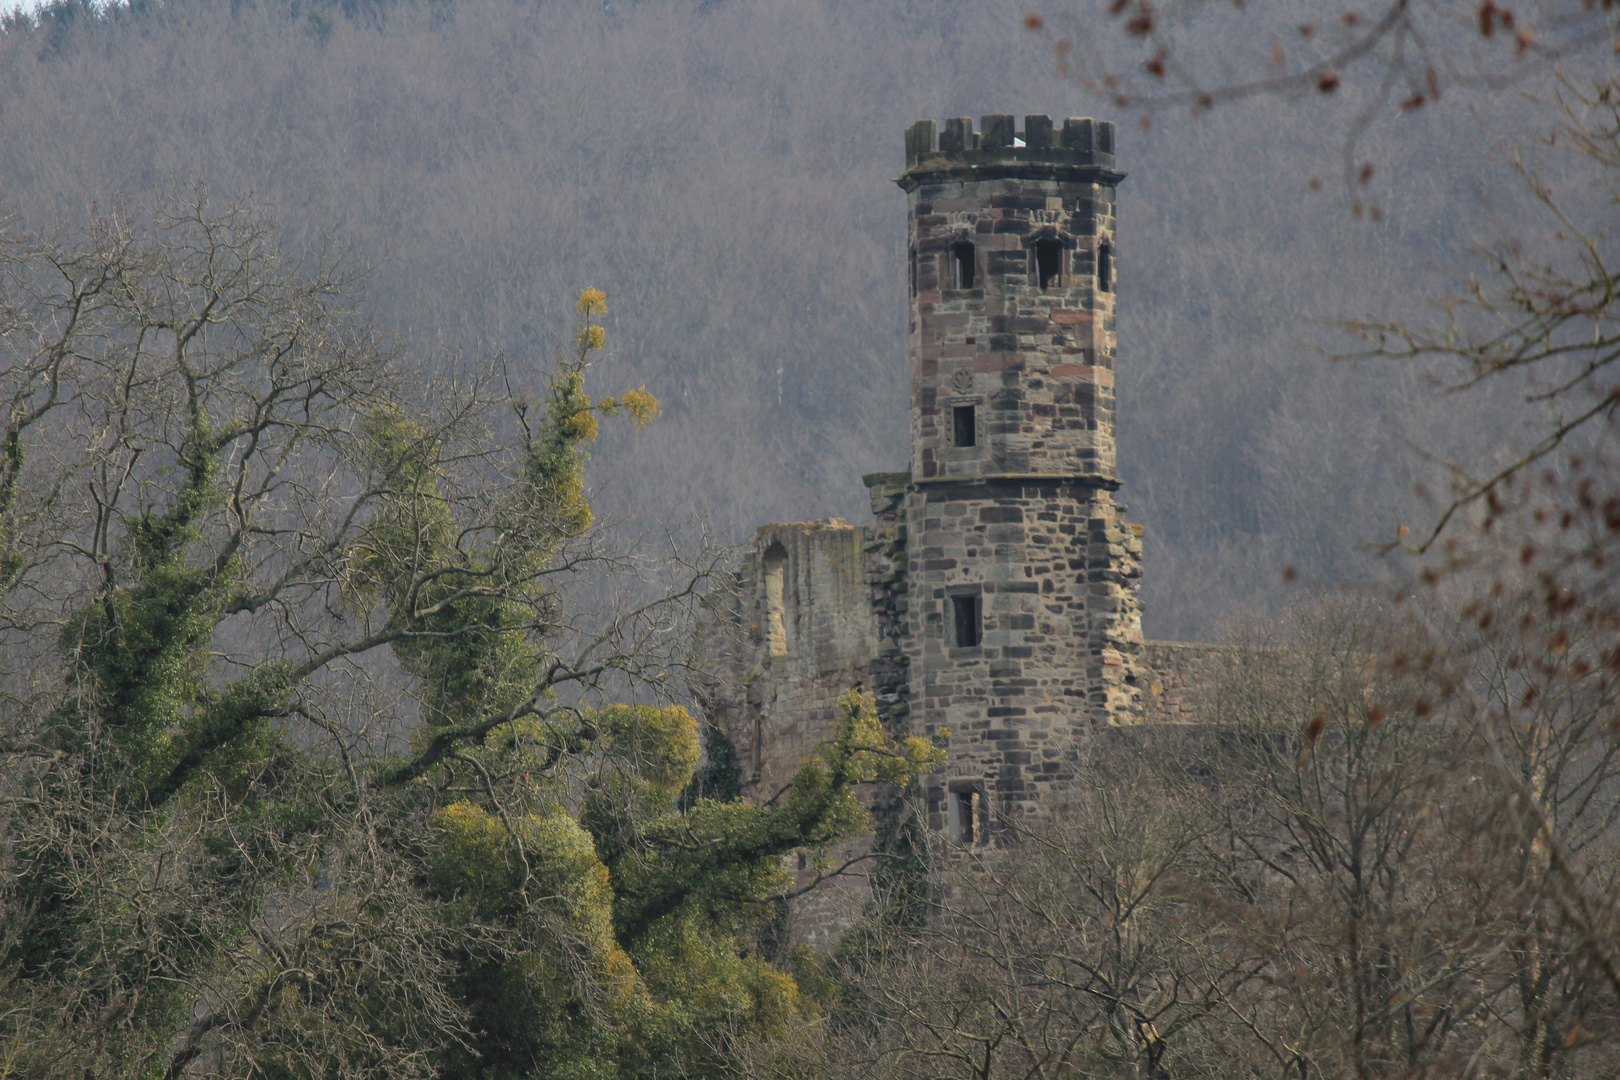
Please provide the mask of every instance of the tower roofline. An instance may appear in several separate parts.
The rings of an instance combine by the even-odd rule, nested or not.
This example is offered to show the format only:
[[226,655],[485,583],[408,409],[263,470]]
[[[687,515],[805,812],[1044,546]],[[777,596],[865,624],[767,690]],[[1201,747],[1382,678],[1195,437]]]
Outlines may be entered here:
[[1115,169],[1113,122],[1069,117],[1058,130],[1046,115],[1026,115],[1023,130],[1015,130],[1015,117],[1009,114],[993,114],[980,117],[980,131],[975,132],[970,118],[949,118],[937,133],[934,120],[917,121],[905,131],[907,169],[895,182],[908,193],[922,184],[1012,177],[1116,185],[1127,175]]

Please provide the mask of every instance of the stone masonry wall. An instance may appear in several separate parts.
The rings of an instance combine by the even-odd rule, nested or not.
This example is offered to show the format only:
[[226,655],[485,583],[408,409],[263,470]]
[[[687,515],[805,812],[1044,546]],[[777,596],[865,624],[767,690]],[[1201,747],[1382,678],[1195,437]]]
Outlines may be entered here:
[[906,500],[911,477],[908,473],[874,473],[862,478],[868,488],[874,519],[866,546],[865,575],[874,618],[877,647],[868,663],[869,683],[880,716],[891,735],[911,732],[911,659],[904,650],[912,604],[910,592],[907,547]]
[[[869,530],[834,518],[811,522],[761,526],[739,572],[737,617],[744,625],[727,673],[733,688],[722,704],[721,726],[732,742],[753,793],[772,794],[789,780],[798,766],[832,730],[838,696],[868,678],[868,663],[878,644],[865,576],[864,547]],[[781,591],[778,597],[769,586],[768,571],[779,567]]]
[[1058,133],[1047,118],[983,116],[979,133],[966,118],[947,120],[936,141],[932,122],[914,124],[907,135],[907,169],[898,182],[909,195],[911,276],[910,361],[913,476],[906,497],[908,616],[901,646],[907,657],[911,729],[931,735],[949,730],[950,765],[926,784],[929,827],[960,843],[1000,843],[999,821],[1040,812],[1052,789],[1073,780],[1067,747],[1098,728],[1134,720],[1140,691],[1135,662],[1141,643],[1139,538],[1110,494],[1117,488],[1114,419],[1115,188],[1124,177],[1113,168],[1113,125],[1071,118]]
[[[932,778],[927,790],[930,828],[951,833],[949,794],[969,785],[990,798],[995,816],[1036,813],[1046,788],[1071,781],[1064,748],[1099,726],[1133,722],[1139,691],[1133,656],[1141,639],[1140,613],[1134,602],[1141,544],[1106,492],[1073,484],[1030,481],[1020,487],[959,491],[940,485],[911,494],[908,507],[908,536],[925,536],[927,544],[909,550],[908,633],[903,643],[909,663],[911,730],[932,736],[949,728],[949,763],[944,775]],[[978,596],[984,632],[979,646],[960,647],[952,641],[952,603],[955,596]]]
[[[911,381],[914,460],[918,479],[1028,473],[1112,476],[1115,468],[1113,340],[1114,292],[1095,287],[1098,245],[1113,243],[1113,192],[1106,184],[1009,179],[925,185],[914,193],[915,298],[913,302]],[[1061,284],[1039,288],[1035,246],[1047,239],[1060,250]],[[959,406],[974,406],[981,436],[973,447],[954,446],[952,422]],[[955,249],[970,244],[975,265],[973,288],[955,288]]]
[[[856,686],[869,686],[871,664],[881,647],[868,570],[873,530],[832,518],[815,522],[767,525],[757,530],[753,549],[739,567],[733,608],[723,616],[731,622],[730,652],[719,682],[709,688],[708,707],[714,720],[731,741],[744,772],[744,797],[766,801],[789,782],[799,767],[832,732],[839,696]],[[858,873],[830,878],[792,904],[787,930],[790,942],[826,949],[860,914],[870,895],[864,876]],[[864,855],[871,841],[864,838],[824,853],[785,856],[783,865],[801,886],[812,882],[820,868]]]
[[1197,697],[1204,691],[1214,685],[1230,650],[1213,644],[1190,642],[1149,641],[1144,643],[1141,659],[1145,682],[1140,718],[1142,723],[1198,723],[1196,712]]
[[[1118,504],[1036,486],[1003,496],[997,509],[1027,512],[1027,520],[983,520],[991,504],[953,504],[948,497],[910,504],[906,472],[866,476],[875,522],[855,529],[838,520],[761,527],[740,571],[736,607],[725,615],[740,632],[729,675],[710,704],[747,774],[746,797],[769,799],[831,729],[837,697],[856,684],[872,689],[885,725],[892,733],[952,731],[949,765],[924,788],[931,832],[950,841],[949,798],[962,784],[984,785],[994,803],[986,812],[1032,812],[1072,780],[1076,746],[1115,728],[1147,723],[1190,723],[1195,695],[1218,674],[1223,650],[1203,643],[1142,642],[1133,667],[1121,656],[1078,650],[1076,626],[1101,617],[1140,637],[1139,613],[1119,610],[1112,573],[1140,573],[1141,529],[1119,521]],[[950,523],[965,556],[970,544],[1000,551],[1000,571],[985,582],[986,639],[979,650],[956,650],[943,639],[944,603],[954,590],[952,555],[943,550],[915,560],[908,548],[907,506],[929,505]],[[791,905],[788,940],[828,950],[871,899],[863,871],[827,880]],[[780,550],[784,651],[773,656],[764,568],[770,551]],[[813,855],[784,859],[798,886],[810,883],[818,869]],[[868,850],[870,837],[828,852],[820,865],[837,865]],[[922,664],[922,654],[954,656],[952,665]]]
[[[947,857],[967,844],[994,858],[1010,857],[1010,834],[999,823],[1060,805],[1089,741],[1145,723],[1188,723],[1193,696],[1219,672],[1220,650],[1182,643],[1143,643],[1139,597],[1143,529],[1125,522],[1119,502],[1114,430],[1116,253],[1114,127],[1073,117],[1057,129],[1048,117],[989,115],[976,133],[970,120],[921,121],[906,131],[906,169],[898,181],[910,205],[910,469],[866,476],[874,523],[854,529],[837,519],[761,528],[739,574],[730,672],[709,707],[735,745],[752,799],[772,798],[832,728],[838,695],[859,684],[871,690],[890,733],[948,736],[947,766],[922,784],[931,847]],[[827,948],[871,896],[862,876],[826,881],[793,904],[789,938]],[[814,854],[786,860],[801,886],[814,879]],[[832,866],[868,850],[868,839],[829,853]],[[868,806],[901,806],[896,792],[867,791]]]

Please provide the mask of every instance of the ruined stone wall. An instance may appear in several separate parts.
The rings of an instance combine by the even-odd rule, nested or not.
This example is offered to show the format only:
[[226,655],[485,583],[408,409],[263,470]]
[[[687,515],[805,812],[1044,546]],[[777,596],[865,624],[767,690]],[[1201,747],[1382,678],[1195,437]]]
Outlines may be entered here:
[[1229,649],[1214,644],[1190,642],[1146,641],[1141,652],[1144,685],[1141,700],[1140,719],[1142,723],[1198,723],[1198,697],[1215,684],[1230,653]]
[[829,735],[836,717],[836,697],[868,678],[868,663],[877,646],[876,626],[866,582],[864,550],[869,530],[832,518],[814,522],[761,526],[739,572],[735,614],[741,633],[736,635],[716,719],[733,744],[751,793],[770,795],[788,781],[801,762]]
[[[1145,641],[1130,665],[1118,654],[1081,648],[1091,618],[1120,618],[1112,575],[1140,573],[1141,530],[1119,520],[1117,503],[1035,485],[987,502],[951,501],[948,489],[931,488],[927,500],[914,499],[906,472],[866,476],[875,521],[854,529],[839,520],[761,527],[740,571],[735,607],[724,615],[738,631],[728,677],[709,705],[746,770],[745,797],[769,799],[832,728],[838,696],[856,684],[872,690],[886,727],[894,734],[951,730],[949,765],[925,785],[927,822],[945,856],[959,843],[951,803],[964,789],[985,791],[984,826],[998,814],[1029,812],[1061,803],[1083,744],[1125,726],[1194,723],[1194,697],[1219,674],[1224,650],[1208,644]],[[863,913],[871,897],[864,868],[826,881],[791,905],[787,929],[789,941],[825,950]],[[957,650],[946,641],[943,627],[956,558],[980,547],[1001,552],[998,571],[978,580],[985,603],[986,637],[979,650]],[[825,853],[784,858],[797,886],[870,849],[870,836]],[[921,508],[942,518],[933,534],[959,537],[960,549],[912,552],[907,514]],[[780,566],[781,637],[774,639],[767,563]],[[894,796],[872,788],[858,793],[869,805]],[[1118,682],[1102,677],[1117,667]]]
[[[744,797],[762,801],[775,795],[834,729],[838,697],[855,686],[869,686],[871,664],[882,648],[869,571],[874,530],[831,518],[815,522],[766,525],[756,531],[754,546],[740,564],[731,605],[720,617],[729,624],[721,673],[705,694],[710,715],[732,744],[744,774]],[[789,942],[827,950],[863,910],[871,894],[863,873],[831,878],[792,905],[786,927]],[[823,853],[791,854],[782,861],[799,886],[810,883],[819,871],[865,854],[871,838],[864,838]],[[858,792],[870,802],[873,792]]]
[[907,497],[911,480],[910,472],[870,474],[862,478],[867,487],[874,517],[865,548],[865,576],[874,619],[877,647],[868,663],[869,682],[880,718],[891,734],[911,733],[911,658],[905,650],[912,604],[907,549]]

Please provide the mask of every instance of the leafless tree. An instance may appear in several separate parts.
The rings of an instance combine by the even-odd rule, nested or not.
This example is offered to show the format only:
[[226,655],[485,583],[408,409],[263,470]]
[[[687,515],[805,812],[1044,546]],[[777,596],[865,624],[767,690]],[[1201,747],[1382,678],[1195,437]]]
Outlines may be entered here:
[[[419,880],[436,799],[491,798],[497,766],[569,792],[598,757],[586,712],[608,698],[666,702],[684,686],[685,616],[721,555],[618,552],[592,531],[577,451],[602,411],[648,411],[650,397],[591,399],[580,390],[593,327],[581,331],[578,364],[564,364],[542,409],[512,398],[499,367],[441,355],[426,365],[353,315],[354,279],[328,250],[288,251],[262,213],[192,186],[148,205],[115,203],[82,228],[44,237],[13,229],[0,236],[0,444],[0,529],[3,731],[5,988],[0,1023],[9,1070],[26,1075],[191,1075],[207,1066],[256,1074],[271,1063],[339,1076],[422,1076],[469,1025],[450,976],[457,954],[511,946],[514,929],[449,923]],[[529,938],[568,949],[569,923],[543,898],[527,909]],[[475,759],[490,736],[520,729],[521,751],[491,765]],[[578,602],[578,583],[606,576],[623,584]],[[647,570],[679,581],[670,589],[648,588]]]
[[[147,190],[176,175],[208,177],[218,192],[257,193],[295,237],[339,233],[371,275],[365,314],[420,350],[506,351],[514,388],[539,395],[546,346],[580,280],[611,283],[610,345],[627,384],[661,388],[667,420],[633,438],[606,429],[592,473],[603,513],[641,523],[698,506],[732,539],[763,522],[865,514],[864,472],[905,466],[904,222],[899,132],[917,118],[997,112],[1120,113],[1051,77],[1050,52],[1012,10],[938,3],[653,0],[635,5],[462,0],[453,5],[338,5],[338,10],[387,10],[386,19],[336,17],[324,38],[307,20],[308,5],[167,0],[127,19],[83,19],[55,46],[49,30],[1,33],[0,191],[31,228],[74,219],[106,192]],[[1234,608],[1287,600],[1277,570],[1289,561],[1312,580],[1365,579],[1388,571],[1357,548],[1415,513],[1410,484],[1445,485],[1442,469],[1400,451],[1403,434],[1454,460],[1483,456],[1515,405],[1491,390],[1464,404],[1422,393],[1416,375],[1324,368],[1300,330],[1305,319],[1363,312],[1404,319],[1435,289],[1435,271],[1506,231],[1539,234],[1464,106],[1487,103],[1490,131],[1509,144],[1525,140],[1543,119],[1517,96],[1456,87],[1441,110],[1419,109],[1367,136],[1382,225],[1354,221],[1309,187],[1331,165],[1338,129],[1283,98],[1263,97],[1192,120],[1164,114],[1149,132],[1121,129],[1120,466],[1133,519],[1148,526],[1147,629],[1154,637],[1207,639]],[[1251,5],[1230,23],[1210,4],[1197,46],[1239,57],[1273,28],[1285,41],[1302,15]]]
[[[1495,724],[1474,703],[1503,698],[1505,668],[1483,663],[1458,620],[1372,598],[1323,597],[1294,608],[1283,623],[1252,621],[1227,637],[1222,677],[1203,697],[1193,723],[1107,732],[1084,750],[1078,796],[1003,852],[951,851],[936,862],[936,913],[929,925],[866,936],[845,959],[846,1012],[832,1014],[836,1036],[797,1053],[815,1075],[1010,1077],[1594,1077],[1610,1075],[1620,1057],[1620,1000],[1608,975],[1619,850],[1613,743],[1592,739],[1613,705],[1570,678],[1535,715]],[[1435,693],[1440,679],[1454,682],[1449,699]]]
[[[1236,751],[1222,756],[1218,789],[1232,849],[1233,895],[1247,896],[1249,948],[1268,960],[1262,993],[1233,997],[1233,1011],[1273,1056],[1280,1075],[1603,1075],[1616,1052],[1610,992],[1580,945],[1578,927],[1559,913],[1556,872],[1513,822],[1515,801],[1505,798],[1487,738],[1469,709],[1438,703],[1430,678],[1480,688],[1487,678],[1467,652],[1444,648],[1452,622],[1435,617],[1406,624],[1394,606],[1368,601],[1351,610],[1302,613],[1285,633],[1263,633],[1235,646],[1242,659],[1206,706]],[[1605,834],[1613,800],[1595,796],[1582,804],[1583,835]],[[1584,869],[1583,888],[1608,888],[1607,855]],[[1562,772],[1557,782],[1593,793],[1585,763]],[[1387,663],[1398,650],[1421,638],[1429,644],[1406,663]]]
[[[1260,17],[1242,5],[1190,0],[1114,0],[1095,12],[1058,8],[1051,17],[1026,15],[1026,25],[1045,39],[1055,54],[1058,74],[1119,108],[1147,116],[1176,107],[1197,112],[1266,95],[1298,99],[1345,94],[1355,98],[1342,157],[1344,183],[1353,192],[1364,189],[1375,168],[1356,153],[1370,125],[1392,112],[1410,112],[1440,103],[1442,95],[1472,88],[1500,89],[1516,86],[1558,62],[1613,45],[1617,28],[1614,4],[1576,1],[1502,5],[1490,0],[1389,0],[1366,7],[1298,7],[1287,22]],[[1233,26],[1251,30],[1247,43],[1225,48]]]
[[[1428,553],[1458,513],[1485,502],[1497,513],[1508,485],[1551,458],[1605,450],[1620,411],[1620,382],[1613,377],[1620,350],[1620,292],[1613,218],[1620,201],[1620,84],[1612,79],[1587,88],[1565,80],[1546,104],[1557,123],[1536,148],[1498,148],[1509,160],[1556,240],[1532,247],[1511,238],[1476,251],[1477,270],[1433,302],[1434,318],[1412,322],[1364,319],[1347,324],[1366,344],[1361,351],[1344,354],[1344,360],[1390,362],[1427,368],[1437,389],[1451,396],[1464,396],[1506,382],[1522,393],[1524,410],[1532,420],[1532,441],[1484,468],[1446,459],[1451,482],[1433,522],[1409,538],[1404,528],[1398,544],[1416,553]],[[1554,168],[1578,172],[1589,184],[1584,192],[1556,194],[1543,172]]]

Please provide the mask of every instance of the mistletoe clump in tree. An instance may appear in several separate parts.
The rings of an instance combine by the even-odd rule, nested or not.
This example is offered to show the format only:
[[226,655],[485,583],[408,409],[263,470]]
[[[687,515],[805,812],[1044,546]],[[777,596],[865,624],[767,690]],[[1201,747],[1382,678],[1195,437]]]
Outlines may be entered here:
[[867,827],[852,787],[875,777],[901,781],[938,762],[931,744],[887,740],[866,698],[846,696],[838,728],[775,808],[682,799],[702,756],[696,723],[681,705],[693,615],[722,555],[617,551],[593,520],[582,470],[601,417],[654,420],[659,404],[643,389],[592,400],[586,379],[605,346],[603,294],[583,292],[575,341],[530,405],[492,365],[455,356],[413,357],[357,315],[353,279],[324,251],[283,251],[274,225],[243,203],[217,207],[199,188],[47,237],[0,231],[0,694],[0,846],[0,1075],[157,1077],[662,1076],[714,1072],[740,1042],[811,1019],[816,1009],[786,972],[750,952],[747,934],[788,887],[780,857],[854,836]]

